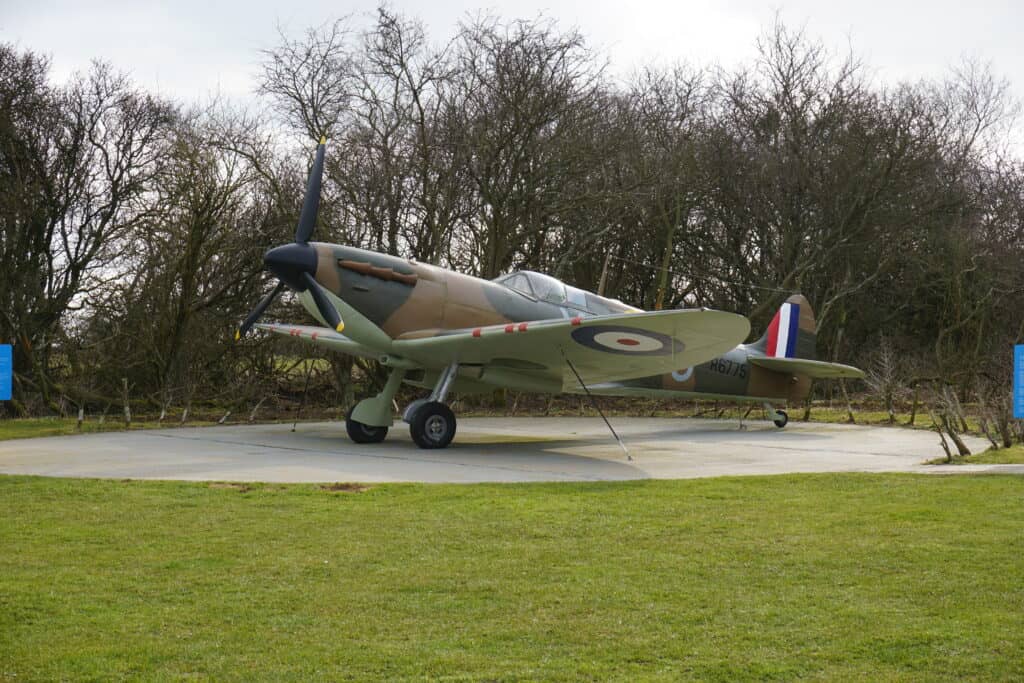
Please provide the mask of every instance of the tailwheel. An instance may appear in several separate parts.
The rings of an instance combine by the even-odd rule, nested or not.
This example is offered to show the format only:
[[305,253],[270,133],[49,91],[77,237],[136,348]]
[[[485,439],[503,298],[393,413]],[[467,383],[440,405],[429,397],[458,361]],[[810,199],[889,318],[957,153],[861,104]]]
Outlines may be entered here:
[[456,420],[452,411],[443,403],[436,401],[429,401],[419,406],[415,411],[410,422],[410,433],[413,440],[420,448],[429,449],[445,448],[452,440],[456,431]]
[[777,410],[774,417],[773,422],[777,428],[783,428],[787,425],[788,421],[788,415],[785,411],[781,410]]
[[356,443],[378,443],[384,440],[388,432],[388,427],[384,426],[372,426],[353,420],[351,416],[356,406],[352,406],[348,411],[346,415],[346,430],[351,440]]

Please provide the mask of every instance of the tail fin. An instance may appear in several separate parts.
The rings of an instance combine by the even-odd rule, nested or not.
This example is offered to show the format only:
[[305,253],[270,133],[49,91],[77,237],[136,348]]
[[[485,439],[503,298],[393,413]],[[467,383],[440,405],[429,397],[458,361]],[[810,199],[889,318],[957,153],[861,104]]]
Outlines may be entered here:
[[807,299],[799,294],[794,294],[787,299],[776,313],[766,332],[752,347],[769,357],[815,359],[816,355],[816,324],[813,310]]

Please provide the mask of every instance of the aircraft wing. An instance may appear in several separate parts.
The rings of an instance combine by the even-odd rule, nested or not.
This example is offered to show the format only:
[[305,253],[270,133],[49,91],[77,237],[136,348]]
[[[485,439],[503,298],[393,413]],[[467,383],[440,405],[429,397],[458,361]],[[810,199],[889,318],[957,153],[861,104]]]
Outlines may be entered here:
[[[587,384],[653,375],[696,365],[731,350],[747,337],[750,328],[748,319],[738,314],[700,309],[689,309],[527,322],[457,330],[424,331],[414,338],[410,334],[395,340],[391,346],[394,353],[424,367],[437,368],[456,361],[463,365],[485,366],[481,380],[503,385],[500,376],[523,375],[547,380],[555,390],[578,388],[578,384],[566,361],[570,361]],[[503,375],[486,368],[502,369]]]
[[376,359],[382,356],[381,352],[359,344],[332,329],[327,327],[269,323],[257,323],[253,327],[285,336],[289,336],[350,355]]
[[856,379],[863,378],[865,373],[861,370],[855,367],[847,365],[799,358],[788,358],[748,356],[748,360],[751,364],[763,367],[773,371],[805,375],[813,379]]

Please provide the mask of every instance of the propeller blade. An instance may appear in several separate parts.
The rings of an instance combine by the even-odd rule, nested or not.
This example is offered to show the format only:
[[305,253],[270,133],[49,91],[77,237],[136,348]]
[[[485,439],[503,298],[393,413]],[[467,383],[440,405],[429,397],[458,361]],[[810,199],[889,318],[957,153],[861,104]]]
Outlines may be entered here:
[[307,243],[313,232],[315,225],[319,207],[325,152],[326,137],[322,137],[318,147],[314,163],[309,176],[304,201],[295,235],[295,242],[303,244]]
[[344,328],[344,324],[338,312],[328,299],[325,292],[319,283],[307,272],[303,272],[303,278],[314,301],[320,314],[328,324],[340,333]]
[[278,285],[266,296],[262,299],[244,321],[235,333],[235,340],[238,341],[250,330],[252,326],[263,314],[276,297],[287,287],[283,281],[279,281]]

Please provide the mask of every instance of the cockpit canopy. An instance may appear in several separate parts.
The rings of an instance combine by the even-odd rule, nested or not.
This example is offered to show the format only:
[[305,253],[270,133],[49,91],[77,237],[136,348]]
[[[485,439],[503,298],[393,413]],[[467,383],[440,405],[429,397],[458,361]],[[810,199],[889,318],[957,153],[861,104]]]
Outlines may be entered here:
[[566,285],[555,278],[548,275],[532,271],[519,271],[496,277],[493,281],[531,299],[547,302],[561,307],[573,315],[604,315],[636,310],[616,300],[604,298],[583,290]]
[[560,304],[566,301],[567,295],[567,287],[560,281],[550,276],[532,271],[518,271],[497,278],[493,281],[533,298],[555,304]]

